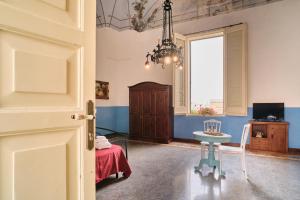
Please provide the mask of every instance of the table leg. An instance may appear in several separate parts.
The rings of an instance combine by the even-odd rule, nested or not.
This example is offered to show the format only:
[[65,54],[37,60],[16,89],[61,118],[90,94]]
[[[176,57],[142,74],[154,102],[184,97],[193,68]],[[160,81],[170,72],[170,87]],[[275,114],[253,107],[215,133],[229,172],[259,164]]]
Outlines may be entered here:
[[215,157],[214,150],[215,150],[214,146],[212,142],[209,142],[208,155],[209,166],[212,167],[213,167],[215,159]]
[[223,171],[222,170],[220,166],[220,161],[215,159],[215,148],[213,144],[213,142],[211,142],[209,143],[208,152],[209,150],[208,154],[208,158],[206,159],[201,158],[201,159],[198,166],[195,166],[195,170],[197,171],[201,169],[202,169],[203,165],[205,164],[209,166],[210,167],[214,168],[218,168],[219,172],[219,175],[224,176],[225,176],[225,172]]
[[203,160],[202,157],[199,162],[198,166],[196,166],[194,167],[195,171],[200,171],[202,168],[203,162],[202,164]]
[[197,171],[201,169],[202,169],[203,165],[205,164],[209,166],[210,167],[214,166],[215,162],[214,164],[215,159],[214,152],[214,148],[213,143],[209,143],[208,153],[208,157],[207,159],[202,157],[201,158],[201,159],[198,166],[195,166],[195,170]]

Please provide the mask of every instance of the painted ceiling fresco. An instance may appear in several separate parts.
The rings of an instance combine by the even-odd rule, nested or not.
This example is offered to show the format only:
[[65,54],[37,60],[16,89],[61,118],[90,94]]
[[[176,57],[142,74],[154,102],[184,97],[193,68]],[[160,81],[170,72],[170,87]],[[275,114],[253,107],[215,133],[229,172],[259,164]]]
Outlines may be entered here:
[[[110,27],[117,30],[136,29],[134,23],[138,20],[145,22],[144,27],[141,31],[162,26],[162,6],[163,0],[97,0],[97,27]],[[281,0],[172,0],[173,4],[173,19],[174,23],[180,22],[228,13],[239,10],[275,2]]]

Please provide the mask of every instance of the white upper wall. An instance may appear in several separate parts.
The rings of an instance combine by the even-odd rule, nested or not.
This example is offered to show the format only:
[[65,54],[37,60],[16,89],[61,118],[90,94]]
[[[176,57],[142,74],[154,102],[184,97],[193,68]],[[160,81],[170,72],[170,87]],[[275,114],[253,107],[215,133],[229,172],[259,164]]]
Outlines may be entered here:
[[[300,72],[299,56],[300,48],[300,28],[299,24],[300,14],[300,0],[285,0],[263,6],[248,9],[234,12],[225,15],[221,15],[178,24],[175,24],[174,31],[183,34],[188,34],[207,30],[243,22],[248,23],[248,103],[251,107],[253,102],[285,102],[286,106],[291,107],[300,107],[300,80],[299,76]],[[97,29],[97,80],[110,81],[110,100],[97,100],[97,106],[111,106],[128,105],[128,90],[127,86],[143,81],[153,81],[168,84],[172,84],[172,69],[163,70],[157,66],[148,71],[144,69],[145,56],[147,52],[152,50],[156,44],[157,39],[161,37],[161,29],[157,29],[139,33],[130,30],[119,32],[107,28],[107,29]]]
[[123,106],[128,105],[128,86],[130,86],[145,81],[151,81],[166,84],[172,84],[172,69],[167,69],[163,70],[160,66],[152,66],[150,70],[145,70],[144,65],[146,58],[147,51],[152,51],[156,44],[159,37],[161,37],[161,31],[156,30],[139,33],[135,31],[129,30],[119,32],[109,28],[104,28],[102,29],[97,29],[97,38],[96,63],[97,67],[96,74],[96,80],[108,81],[110,89],[109,100],[97,100],[97,106]]

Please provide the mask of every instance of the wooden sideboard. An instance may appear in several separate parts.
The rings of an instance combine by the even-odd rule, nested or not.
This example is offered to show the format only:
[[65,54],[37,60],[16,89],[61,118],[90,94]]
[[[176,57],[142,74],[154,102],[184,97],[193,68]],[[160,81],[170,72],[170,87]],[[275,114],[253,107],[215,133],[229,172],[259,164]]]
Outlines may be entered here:
[[266,122],[254,121],[250,121],[251,126],[250,131],[250,149],[257,150],[271,151],[275,152],[286,153],[288,152],[288,122]]
[[129,135],[131,139],[142,140],[156,142],[169,143],[173,136],[173,122],[174,114],[172,102],[172,86],[168,85],[163,85],[158,83],[150,82],[143,82],[130,87],[129,88]]

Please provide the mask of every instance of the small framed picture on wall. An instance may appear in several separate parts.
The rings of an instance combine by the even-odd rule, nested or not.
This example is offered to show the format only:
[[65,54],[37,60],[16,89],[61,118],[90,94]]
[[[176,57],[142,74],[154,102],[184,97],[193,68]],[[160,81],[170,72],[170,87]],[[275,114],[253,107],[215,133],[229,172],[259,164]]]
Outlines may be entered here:
[[109,82],[100,81],[96,81],[95,91],[96,95],[96,99],[109,99]]

